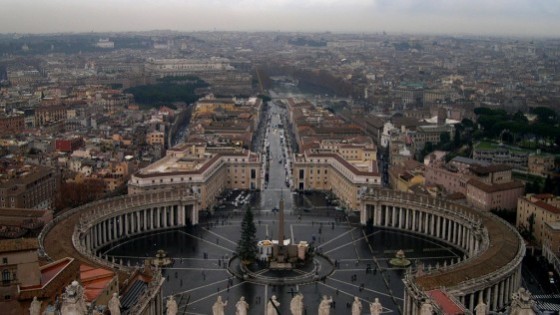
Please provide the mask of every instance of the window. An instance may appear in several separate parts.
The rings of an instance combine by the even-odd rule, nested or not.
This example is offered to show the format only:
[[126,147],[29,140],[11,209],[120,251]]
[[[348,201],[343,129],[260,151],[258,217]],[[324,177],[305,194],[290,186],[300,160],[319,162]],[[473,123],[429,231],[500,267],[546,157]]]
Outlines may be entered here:
[[2,283],[5,284],[9,284],[11,280],[11,272],[9,270],[5,269],[2,272]]
[[3,257],[2,259],[2,263],[4,264],[8,264],[8,258],[7,257]]

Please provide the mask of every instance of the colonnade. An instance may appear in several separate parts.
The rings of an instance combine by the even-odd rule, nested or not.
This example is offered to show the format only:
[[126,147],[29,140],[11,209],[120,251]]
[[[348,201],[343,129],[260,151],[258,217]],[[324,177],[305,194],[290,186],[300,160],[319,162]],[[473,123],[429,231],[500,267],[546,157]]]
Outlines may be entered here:
[[[521,262],[525,252],[524,243],[515,229],[500,219],[488,214],[464,206],[433,198],[393,191],[370,189],[361,198],[362,206],[360,215],[361,223],[387,228],[403,230],[441,240],[465,252],[465,257],[458,263],[429,270],[409,270],[404,277],[405,289],[403,308],[404,314],[420,315],[420,309],[425,300],[430,299],[429,291],[436,290],[443,291],[456,305],[472,312],[481,299],[493,312],[509,304],[512,295],[521,285]],[[497,243],[491,245],[492,240]],[[438,309],[437,302],[434,309]]]
[[120,239],[147,232],[185,226],[189,222],[193,224],[198,223],[198,217],[194,209],[193,205],[185,205],[173,204],[175,205],[137,207],[130,209],[126,209],[126,212],[116,213],[109,217],[103,217],[92,223],[91,227],[85,235],[84,240],[86,248],[94,251],[108,244]]
[[387,204],[378,203],[374,204],[366,204],[365,210],[367,219],[371,219],[374,226],[379,226],[387,228],[394,228],[422,234],[442,240],[455,246],[462,249],[469,257],[480,250],[482,239],[480,236],[480,231],[473,227],[473,222],[466,219],[455,217],[446,213],[434,211],[429,208],[414,207],[395,204]]

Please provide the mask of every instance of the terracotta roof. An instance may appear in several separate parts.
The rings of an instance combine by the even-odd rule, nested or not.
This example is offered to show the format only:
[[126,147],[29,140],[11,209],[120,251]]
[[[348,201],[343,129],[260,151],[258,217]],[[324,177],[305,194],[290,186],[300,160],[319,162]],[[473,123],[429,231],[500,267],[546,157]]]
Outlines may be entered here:
[[526,187],[524,183],[519,181],[512,181],[507,183],[495,184],[489,185],[476,179],[472,179],[468,181],[468,184],[487,193],[492,193],[507,190]]
[[464,310],[444,292],[438,289],[437,290],[433,290],[426,292],[435,303],[440,307],[444,314],[449,315],[460,315],[464,314]]
[[84,292],[86,301],[90,302],[96,300],[99,296],[104,291],[107,286],[115,277],[115,273],[110,270],[102,268],[98,268],[85,264],[80,264],[80,278],[81,282],[84,287]]
[[75,260],[72,258],[67,257],[41,267],[41,285],[44,286],[57,276],[58,272],[59,273],[65,268],[70,265],[70,263]]
[[478,164],[474,164],[469,166],[469,170],[477,174],[487,174],[495,172],[503,171],[507,171],[512,169],[512,167],[507,165],[501,164],[492,164],[487,166],[483,166]]
[[542,201],[537,201],[533,203],[535,204],[535,205],[545,210],[554,214],[560,214],[560,208],[557,207]]

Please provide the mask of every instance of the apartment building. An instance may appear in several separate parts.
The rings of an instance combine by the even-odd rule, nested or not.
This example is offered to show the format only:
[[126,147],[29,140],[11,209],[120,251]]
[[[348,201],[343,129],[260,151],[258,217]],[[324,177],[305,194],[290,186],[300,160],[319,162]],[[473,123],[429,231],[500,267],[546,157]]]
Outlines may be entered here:
[[201,209],[209,209],[215,204],[217,196],[225,189],[258,189],[261,185],[261,158],[258,154],[239,148],[215,147],[208,147],[204,144],[188,144],[168,150],[166,156],[158,161],[140,170],[132,176],[128,183],[128,194],[137,194],[152,190],[190,189],[199,195]]
[[[517,199],[517,213],[516,226],[523,226],[529,230],[529,217],[534,216],[533,232],[534,240],[538,245],[542,245],[544,241],[548,239],[552,241],[551,236],[557,233],[558,222],[560,221],[560,196],[556,196],[551,194],[540,194],[536,195],[532,194],[528,194]],[[555,250],[560,249],[556,245]]]
[[57,190],[57,176],[54,169],[42,166],[34,165],[24,165],[23,167],[8,169],[4,175],[0,176],[0,208],[20,208],[43,209],[51,208],[54,200],[55,193]]

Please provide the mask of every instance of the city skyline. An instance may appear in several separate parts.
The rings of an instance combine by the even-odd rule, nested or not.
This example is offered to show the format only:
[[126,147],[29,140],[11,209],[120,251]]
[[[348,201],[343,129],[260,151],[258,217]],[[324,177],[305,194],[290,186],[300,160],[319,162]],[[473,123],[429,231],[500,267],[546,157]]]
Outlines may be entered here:
[[294,0],[246,0],[236,1],[212,0],[208,1],[196,0],[187,2],[177,0],[155,1],[144,0],[138,1],[122,0],[114,1],[78,2],[65,0],[25,1],[3,0],[0,15],[0,28],[3,33],[109,32],[130,31],[145,31],[157,29],[165,29],[181,31],[246,31],[361,32],[372,33],[385,31],[393,33],[414,33],[558,37],[560,27],[560,3],[552,0],[531,1],[525,0],[508,1],[498,0],[489,2],[480,0],[469,1],[463,0],[450,2],[439,0],[420,1],[416,0],[378,1],[364,0],[310,0],[302,3]]

